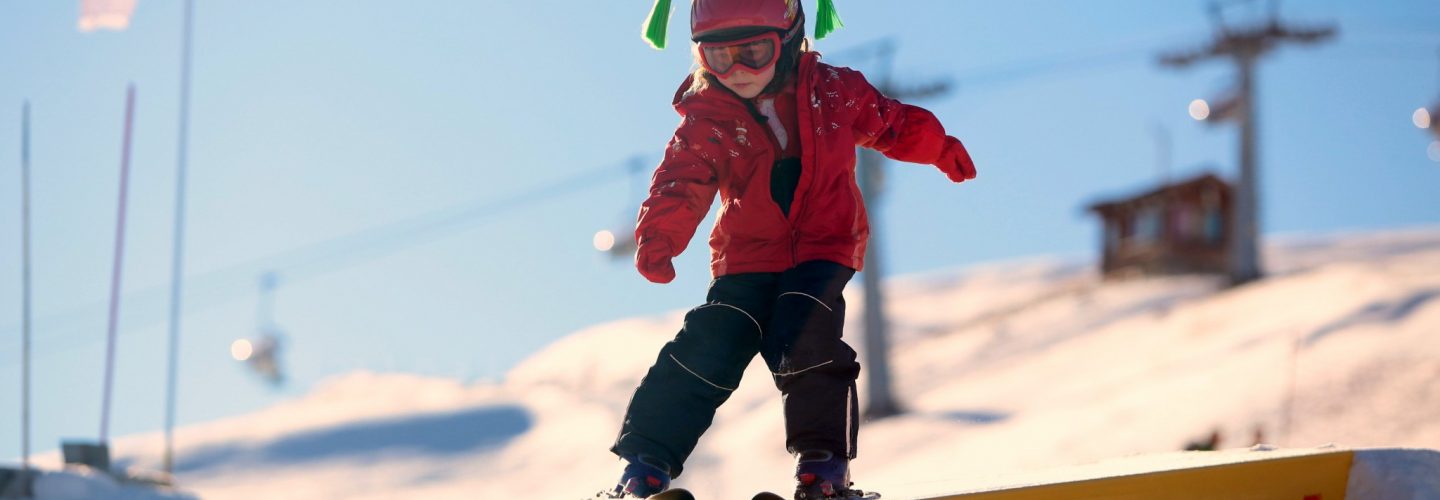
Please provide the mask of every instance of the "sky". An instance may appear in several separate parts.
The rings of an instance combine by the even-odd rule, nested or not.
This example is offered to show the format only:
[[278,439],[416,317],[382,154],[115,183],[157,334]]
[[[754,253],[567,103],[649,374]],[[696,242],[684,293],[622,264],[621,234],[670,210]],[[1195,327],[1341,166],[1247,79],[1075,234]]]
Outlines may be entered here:
[[[178,419],[183,424],[243,413],[295,396],[328,376],[363,369],[480,380],[498,378],[526,355],[571,332],[604,321],[689,308],[702,301],[708,280],[707,219],[668,285],[649,284],[624,260],[611,260],[592,247],[592,235],[602,229],[628,235],[644,183],[678,120],[669,101],[692,63],[684,42],[689,2],[676,2],[668,51],[653,51],[638,36],[650,2],[288,2],[199,2],[195,14]],[[888,73],[898,88],[948,80],[950,93],[913,102],[929,109],[971,149],[980,177],[958,186],[927,165],[889,164],[884,201],[870,207],[887,273],[908,274],[1034,255],[1094,256],[1100,233],[1087,205],[1203,171],[1235,174],[1235,127],[1194,122],[1185,111],[1191,100],[1224,94],[1234,80],[1230,65],[1213,61],[1182,70],[1158,66],[1158,55],[1200,47],[1214,32],[1204,2],[1098,1],[955,2],[915,0],[901,9],[888,2],[838,2],[846,27],[815,44],[830,63],[856,67],[877,80],[888,71],[863,50],[887,40],[897,48]],[[63,439],[95,440],[99,428],[107,314],[114,247],[125,88],[134,83],[137,95],[111,435],[156,430],[164,424],[167,321],[175,200],[182,2],[141,0],[126,31],[77,31],[78,2],[8,2],[0,9],[0,269],[0,409],[18,407],[21,333],[20,109],[32,106],[33,449],[53,449]],[[1282,18],[1304,26],[1337,25],[1340,36],[1320,46],[1281,48],[1264,60],[1258,82],[1262,225],[1266,233],[1311,233],[1440,224],[1440,163],[1426,157],[1434,136],[1411,124],[1414,110],[1440,102],[1440,3],[1419,1],[1281,3]],[[261,277],[273,272],[272,321],[284,331],[285,386],[271,388],[229,356],[232,341],[258,335]],[[19,456],[19,412],[0,411],[0,458]],[[1232,24],[1258,20],[1264,9],[1242,3],[1224,12]]]

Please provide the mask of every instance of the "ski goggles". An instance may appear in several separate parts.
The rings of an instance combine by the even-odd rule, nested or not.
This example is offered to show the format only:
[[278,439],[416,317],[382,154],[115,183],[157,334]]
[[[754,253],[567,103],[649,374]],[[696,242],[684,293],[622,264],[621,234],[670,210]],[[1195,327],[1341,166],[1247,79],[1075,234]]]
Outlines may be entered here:
[[743,66],[747,72],[759,74],[776,64],[780,50],[780,38],[778,32],[768,32],[746,38],[722,42],[699,42],[700,59],[705,69],[718,77],[727,77]]

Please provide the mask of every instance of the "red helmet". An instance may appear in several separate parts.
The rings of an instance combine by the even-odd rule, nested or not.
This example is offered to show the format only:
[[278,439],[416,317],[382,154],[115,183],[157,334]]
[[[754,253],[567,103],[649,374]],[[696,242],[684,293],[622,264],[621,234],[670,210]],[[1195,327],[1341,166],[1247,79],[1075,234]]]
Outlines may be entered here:
[[692,40],[696,41],[734,38],[753,35],[761,31],[789,31],[794,25],[800,11],[800,0],[694,0],[691,9],[691,22]]

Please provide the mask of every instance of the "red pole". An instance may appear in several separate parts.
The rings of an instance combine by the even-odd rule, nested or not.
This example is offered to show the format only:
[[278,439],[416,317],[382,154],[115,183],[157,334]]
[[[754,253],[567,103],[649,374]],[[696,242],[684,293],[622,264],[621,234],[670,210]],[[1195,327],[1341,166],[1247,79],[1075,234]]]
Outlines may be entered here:
[[109,418],[111,405],[117,328],[120,297],[126,213],[126,207],[131,148],[135,93],[134,83],[127,86],[127,96],[121,166],[119,201],[110,304],[107,338],[107,348],[101,423],[99,439],[101,445],[107,444]]

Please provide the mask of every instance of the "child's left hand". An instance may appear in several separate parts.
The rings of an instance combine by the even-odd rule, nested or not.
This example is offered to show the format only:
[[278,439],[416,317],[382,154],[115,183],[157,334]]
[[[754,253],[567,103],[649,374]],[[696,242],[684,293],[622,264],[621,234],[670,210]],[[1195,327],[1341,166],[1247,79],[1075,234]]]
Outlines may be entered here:
[[935,165],[952,181],[958,183],[975,178],[977,174],[974,164],[962,143],[956,137],[947,137],[945,147],[939,159]]

